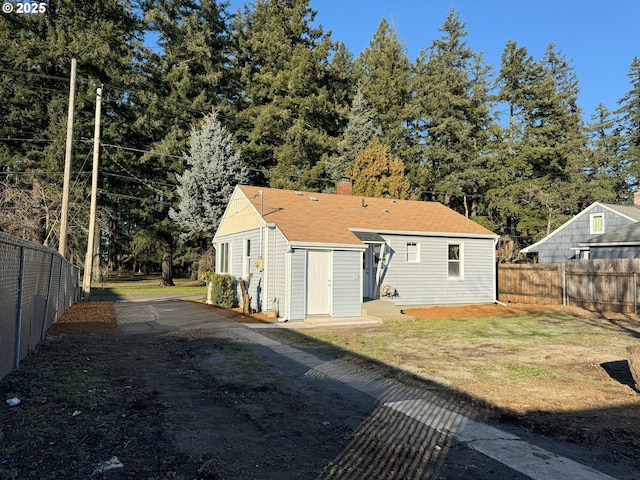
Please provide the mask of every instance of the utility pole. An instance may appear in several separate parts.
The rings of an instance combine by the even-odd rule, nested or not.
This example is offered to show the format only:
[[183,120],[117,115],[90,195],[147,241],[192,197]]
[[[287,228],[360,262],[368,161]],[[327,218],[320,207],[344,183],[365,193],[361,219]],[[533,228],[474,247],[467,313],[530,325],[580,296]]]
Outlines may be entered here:
[[63,186],[63,190],[60,225],[59,252],[62,257],[66,257],[69,201],[70,181],[71,174],[72,154],[72,147],[74,124],[75,94],[76,82],[76,73],[77,63],[75,57],[71,61],[70,85],[68,111],[67,129]]
[[102,95],[102,85],[96,89],[96,103],[95,120],[94,141],[93,158],[92,181],[90,217],[89,232],[88,237],[83,280],[83,297],[84,301],[89,301],[90,297],[91,280],[93,267],[94,245],[96,222],[97,198],[98,176],[99,153],[100,143],[100,123]]

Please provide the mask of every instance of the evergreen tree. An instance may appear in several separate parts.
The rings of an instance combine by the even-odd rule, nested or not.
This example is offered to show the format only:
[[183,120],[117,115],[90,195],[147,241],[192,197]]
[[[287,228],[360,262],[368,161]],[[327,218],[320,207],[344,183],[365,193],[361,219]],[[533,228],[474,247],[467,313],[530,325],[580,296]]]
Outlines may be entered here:
[[[0,138],[20,138],[21,141],[0,141],[0,169],[21,174],[19,183],[13,184],[21,189],[41,188],[48,198],[32,205],[32,217],[41,219],[32,239],[56,247],[58,219],[60,214],[59,192],[65,155],[70,63],[76,57],[78,64],[72,169],[80,172],[92,149],[91,143],[79,141],[93,136],[95,100],[95,87],[101,83],[125,85],[131,80],[142,36],[139,19],[129,1],[108,0],[101,2],[61,0],[47,3],[46,13],[25,15],[13,14],[0,16],[0,40],[4,47],[0,53],[0,109],[3,113],[3,124],[0,128]],[[102,142],[122,145],[131,122],[131,110],[126,91],[105,87],[103,97]],[[88,181],[87,174],[80,174],[72,185],[68,244],[71,258],[82,259],[86,250],[86,230],[88,222],[87,194],[80,188]],[[120,161],[133,155],[119,152],[116,156]]]
[[[137,125],[144,126],[153,132],[154,151],[177,154],[186,149],[191,125],[194,121],[204,118],[210,111],[227,107],[236,95],[232,88],[233,83],[230,78],[229,57],[231,53],[231,39],[226,13],[215,0],[147,0],[145,4],[145,22],[148,33],[157,36],[158,51],[150,49],[146,52],[147,60],[143,66],[148,82],[145,89],[140,89],[138,101],[145,107],[138,112]],[[172,165],[173,170],[181,171],[182,165]]]
[[378,139],[374,138],[365,149],[358,154],[353,166],[347,170],[347,174],[351,177],[353,185],[353,194],[374,197],[404,199],[408,198],[410,183],[405,177],[405,170],[404,163],[398,158],[394,158],[389,148],[381,143]]
[[247,170],[241,166],[240,155],[234,148],[232,137],[221,124],[215,112],[206,117],[201,129],[192,129],[190,139],[190,154],[185,156],[186,169],[182,175],[178,175],[179,184],[177,190],[179,201],[176,209],[170,209],[169,216],[183,227],[188,236],[201,235],[209,238],[213,236],[235,186],[247,182]]
[[410,153],[409,132],[407,128],[407,119],[409,104],[411,97],[411,87],[412,65],[407,56],[405,46],[401,43],[395,30],[389,24],[383,17],[372,40],[356,59],[355,66],[355,78],[362,93],[370,106],[373,118],[378,135],[384,144],[388,146],[394,154],[406,159]]
[[353,101],[349,114],[347,126],[338,145],[338,154],[329,163],[329,171],[333,180],[336,181],[345,174],[348,169],[352,167],[358,154],[365,149],[375,134],[376,130],[371,111],[361,91],[359,89]]
[[619,203],[625,201],[629,195],[629,186],[627,180],[628,171],[622,156],[623,146],[623,138],[621,134],[618,118],[613,116],[604,104],[600,103],[591,117],[591,123],[587,125],[587,133],[589,137],[589,149],[584,165],[588,192],[590,196],[589,201],[597,201],[613,203]]
[[628,74],[632,88],[619,102],[620,108],[615,112],[622,116],[622,120],[624,141],[624,156],[625,160],[628,164],[632,183],[637,186],[640,182],[640,58],[634,56]]
[[[477,216],[477,199],[486,190],[488,183],[488,162],[487,147],[492,119],[490,113],[488,78],[488,68],[482,64],[482,57],[471,50],[464,41],[466,34],[464,23],[460,21],[458,14],[452,8],[440,30],[444,36],[434,41],[430,49],[422,51],[416,64],[416,112],[424,127],[420,133],[424,146],[424,168],[421,176],[423,189],[437,193],[431,195],[442,200],[444,204],[459,209],[464,208],[466,215]],[[472,200],[470,206],[466,199]],[[452,199],[460,201],[452,203]]]
[[506,146],[500,153],[505,162],[499,177],[500,183],[488,193],[492,208],[499,212],[502,228],[528,240],[546,235],[572,215],[578,212],[587,199],[583,163],[586,153],[586,138],[581,118],[581,112],[577,105],[577,81],[569,62],[550,43],[541,62],[534,62],[523,49],[510,42],[505,49],[499,80],[501,87],[498,97],[509,105],[509,128],[504,137]]
[[342,106],[337,105],[331,81],[333,77],[329,61],[334,44],[321,28],[311,27],[316,13],[309,6],[309,0],[265,0],[254,3],[252,11],[247,6],[234,24],[238,50],[234,64],[241,73],[242,97],[237,118],[239,128],[236,137],[243,150],[243,157],[254,174],[256,183],[266,183],[275,188],[296,188],[319,189],[323,187],[317,178],[324,176],[322,160],[335,153],[337,135],[345,123],[337,120]]

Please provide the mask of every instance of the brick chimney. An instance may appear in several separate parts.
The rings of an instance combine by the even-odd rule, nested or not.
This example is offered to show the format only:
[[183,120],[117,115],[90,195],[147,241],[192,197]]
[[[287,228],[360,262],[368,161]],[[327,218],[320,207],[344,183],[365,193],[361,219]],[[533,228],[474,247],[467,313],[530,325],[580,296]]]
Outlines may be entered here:
[[345,195],[352,196],[352,184],[349,176],[342,176],[338,181],[336,186],[336,190],[338,195]]
[[638,189],[634,194],[634,198],[633,203],[634,207],[639,208],[640,208],[640,189]]

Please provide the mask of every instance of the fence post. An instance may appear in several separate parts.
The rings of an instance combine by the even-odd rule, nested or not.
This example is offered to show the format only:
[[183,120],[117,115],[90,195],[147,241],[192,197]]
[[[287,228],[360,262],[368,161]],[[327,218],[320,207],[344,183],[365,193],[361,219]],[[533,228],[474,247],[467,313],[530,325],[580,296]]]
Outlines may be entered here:
[[561,272],[561,278],[562,300],[562,305],[565,306],[568,304],[568,297],[567,286],[566,271],[565,262],[564,262],[560,264]]
[[44,311],[44,315],[40,337],[40,340],[44,338],[46,332],[47,326],[48,313],[50,300],[52,281],[53,274],[54,260],[54,255],[55,254],[51,253],[51,258],[49,272],[49,276],[47,292]]
[[18,284],[18,295],[16,311],[15,333],[14,344],[14,369],[19,368],[20,357],[21,335],[22,307],[22,303],[24,288],[24,277],[25,255],[25,246],[20,246],[20,258]]
[[58,287],[56,299],[55,316],[55,320],[57,320],[59,315],[60,303],[61,291],[63,279],[63,269],[64,259],[61,259],[60,263]]
[[634,313],[636,316],[638,312],[637,305],[637,273],[633,271],[633,291],[634,309]]

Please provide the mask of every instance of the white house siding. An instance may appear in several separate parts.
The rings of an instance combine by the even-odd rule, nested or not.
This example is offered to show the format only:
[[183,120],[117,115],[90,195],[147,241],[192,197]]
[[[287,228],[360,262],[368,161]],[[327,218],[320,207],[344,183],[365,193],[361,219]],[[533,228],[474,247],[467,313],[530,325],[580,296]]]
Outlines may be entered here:
[[[495,268],[494,243],[492,239],[409,236],[396,236],[384,235],[391,248],[392,253],[388,267],[381,283],[393,286],[398,294],[392,300],[398,305],[423,305],[492,303],[495,299]],[[451,242],[463,245],[462,278],[448,279],[448,246]],[[407,243],[419,243],[420,262],[416,263],[407,263]]]
[[333,252],[333,262],[332,301],[332,313],[334,317],[355,317],[361,315],[361,305],[362,301],[361,292],[361,252],[357,251],[340,251],[338,250]]
[[[262,285],[263,277],[263,273],[257,270],[255,263],[260,254],[260,229],[256,229],[249,231],[218,237],[216,244],[216,248],[219,253],[219,244],[228,243],[230,250],[230,259],[229,272],[226,272],[237,278],[244,277],[243,273],[244,240],[248,238],[251,243],[251,252],[249,263],[250,268],[249,272],[254,274],[249,286],[249,294],[251,298],[251,307],[257,310],[261,310],[264,299]],[[238,283],[237,292],[237,299],[242,306],[242,292]],[[216,272],[221,273],[219,269],[219,254],[218,252],[217,261]]]
[[290,320],[304,320],[306,311],[306,266],[307,258],[305,249],[296,248],[289,255],[290,289],[290,302],[288,316]]
[[287,308],[285,288],[287,272],[286,259],[286,251],[287,247],[286,240],[280,231],[275,228],[268,228],[264,230],[266,235],[265,272],[266,276],[265,281],[265,309],[271,309],[273,299],[276,299],[276,307],[280,316],[284,316]]

